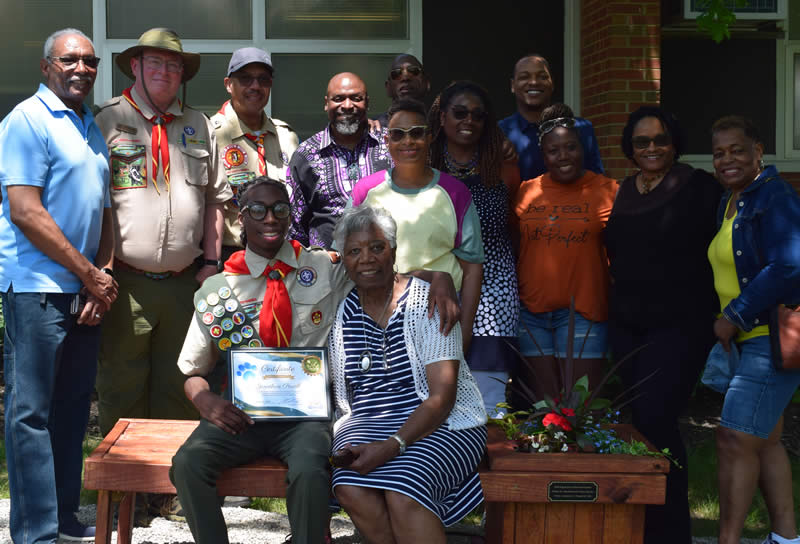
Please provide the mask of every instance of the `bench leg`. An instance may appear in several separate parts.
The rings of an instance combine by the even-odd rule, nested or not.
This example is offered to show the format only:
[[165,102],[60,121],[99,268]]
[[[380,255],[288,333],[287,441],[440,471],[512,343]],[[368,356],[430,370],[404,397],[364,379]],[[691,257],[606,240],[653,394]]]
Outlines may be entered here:
[[98,493],[96,521],[96,529],[95,544],[111,544],[112,521],[113,511],[111,506],[112,502],[112,492],[108,490],[99,490]]
[[134,515],[136,496],[136,492],[126,492],[124,495],[119,507],[117,533],[117,544],[132,544],[132,538]]

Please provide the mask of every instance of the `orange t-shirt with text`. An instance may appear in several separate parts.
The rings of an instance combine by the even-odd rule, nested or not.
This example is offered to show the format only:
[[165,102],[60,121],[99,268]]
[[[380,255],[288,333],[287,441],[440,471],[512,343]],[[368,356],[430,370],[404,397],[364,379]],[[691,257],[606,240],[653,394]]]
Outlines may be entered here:
[[522,183],[517,194],[514,209],[520,243],[517,267],[521,302],[533,313],[546,312],[569,307],[570,299],[574,295],[576,311],[589,320],[599,322],[607,320],[609,282],[608,261],[602,236],[613,205],[618,186],[617,181],[587,170],[582,177],[570,184],[563,184],[553,181],[548,173]]

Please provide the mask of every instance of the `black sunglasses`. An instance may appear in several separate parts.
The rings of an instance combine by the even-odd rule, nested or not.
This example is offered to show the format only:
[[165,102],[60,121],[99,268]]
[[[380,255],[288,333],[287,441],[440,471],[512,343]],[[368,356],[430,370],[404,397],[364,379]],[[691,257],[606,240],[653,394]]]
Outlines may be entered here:
[[652,142],[655,147],[666,147],[672,144],[670,137],[666,134],[662,133],[651,138],[646,136],[637,136],[632,138],[631,141],[632,146],[637,149],[647,149]]
[[271,210],[274,216],[278,219],[284,219],[289,217],[291,209],[289,204],[283,201],[279,201],[272,205],[268,205],[258,202],[246,205],[240,209],[243,214],[246,210],[252,219],[258,221],[263,220],[266,216],[268,211]]
[[473,121],[480,122],[486,119],[488,115],[486,111],[477,108],[472,110],[470,110],[465,107],[455,106],[450,109],[450,111],[456,120],[463,120],[467,118],[467,116],[471,116]]
[[392,69],[389,73],[391,79],[395,80],[399,79],[402,75],[405,70],[409,75],[414,76],[419,76],[423,71],[421,67],[413,65],[408,66],[399,68]]
[[254,76],[247,74],[232,74],[231,77],[235,78],[242,86],[246,87],[250,87],[255,80],[261,88],[272,87],[273,79],[271,75]]
[[425,136],[428,130],[427,125],[416,125],[405,129],[403,128],[388,128],[387,131],[389,137],[392,142],[401,142],[407,134],[412,140],[422,140]]
[[76,68],[79,62],[82,62],[87,68],[96,69],[98,66],[101,59],[95,56],[86,56],[82,57],[74,56],[50,56],[49,59],[57,61],[66,69],[72,69]]

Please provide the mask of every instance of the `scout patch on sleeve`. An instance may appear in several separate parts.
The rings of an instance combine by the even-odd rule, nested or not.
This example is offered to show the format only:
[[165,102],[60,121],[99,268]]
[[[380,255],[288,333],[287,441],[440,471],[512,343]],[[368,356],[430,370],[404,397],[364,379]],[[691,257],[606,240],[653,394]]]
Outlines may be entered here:
[[111,173],[112,187],[116,190],[139,188],[143,188],[147,186],[146,166],[146,153],[144,145],[130,144],[118,144],[112,146],[109,151],[111,166]]
[[230,169],[236,167],[244,165],[247,163],[247,155],[243,148],[236,144],[230,144],[224,148],[221,154],[226,169]]

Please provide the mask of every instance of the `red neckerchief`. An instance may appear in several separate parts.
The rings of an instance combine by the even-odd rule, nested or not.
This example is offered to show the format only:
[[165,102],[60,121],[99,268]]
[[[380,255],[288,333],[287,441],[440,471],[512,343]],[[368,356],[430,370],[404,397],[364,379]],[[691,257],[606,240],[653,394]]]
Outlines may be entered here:
[[168,113],[163,116],[155,115],[148,118],[135,101],[130,91],[132,86],[123,91],[123,96],[139,114],[153,125],[151,133],[151,150],[152,160],[151,177],[156,190],[160,194],[158,187],[157,180],[159,160],[160,156],[167,190],[169,193],[170,181],[170,161],[168,139],[166,125],[176,117],[172,114]]
[[[290,297],[282,279],[295,268],[279,260],[272,266],[267,266],[263,273],[267,280],[267,285],[259,317],[259,334],[266,347],[288,347],[291,341],[292,327],[292,307]],[[224,270],[230,273],[242,275],[251,273],[245,261],[246,250],[241,250],[232,254],[230,258],[224,263]],[[299,256],[302,246],[299,242],[291,239],[290,243],[295,253],[295,258]]]

